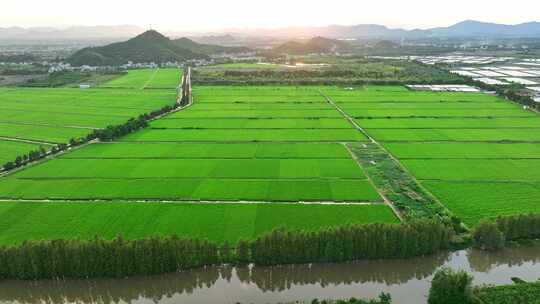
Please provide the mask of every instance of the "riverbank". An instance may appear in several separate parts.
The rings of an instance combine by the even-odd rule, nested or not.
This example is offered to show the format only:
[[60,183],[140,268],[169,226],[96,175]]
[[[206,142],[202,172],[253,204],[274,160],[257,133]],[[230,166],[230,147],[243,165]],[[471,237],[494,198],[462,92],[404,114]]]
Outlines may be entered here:
[[537,281],[540,271],[540,245],[524,246],[508,248],[492,253],[472,249],[443,253],[412,259],[376,260],[334,264],[313,264],[278,266],[208,267],[203,269],[186,271],[172,274],[121,279],[21,281],[0,281],[0,304],[48,302],[52,304],[69,302],[94,303],[98,300],[103,303],[116,303],[120,300],[133,304],[153,302],[160,303],[254,303],[270,303],[302,301],[308,302],[315,298],[324,299],[375,298],[382,292],[390,293],[395,304],[412,304],[425,303],[433,274],[442,267],[465,270],[474,276],[474,285],[490,284],[501,285],[512,284],[511,277],[518,277],[527,281]]

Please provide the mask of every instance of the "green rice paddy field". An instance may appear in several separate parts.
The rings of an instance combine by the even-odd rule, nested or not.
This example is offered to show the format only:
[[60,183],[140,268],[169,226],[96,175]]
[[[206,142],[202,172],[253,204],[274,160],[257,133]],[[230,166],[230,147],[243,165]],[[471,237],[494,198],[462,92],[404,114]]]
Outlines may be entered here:
[[[40,145],[8,140],[0,140],[0,151],[3,151],[0,154],[0,164],[3,164],[14,159],[14,156],[20,155],[32,150],[38,150],[40,147]],[[41,145],[45,148],[49,145]]]
[[[484,217],[540,211],[540,117],[496,97],[482,94],[413,92],[401,87],[375,86],[346,90],[335,87],[194,87],[194,105],[150,124],[149,128],[132,134],[112,143],[93,144],[55,159],[0,179],[0,199],[97,201],[82,203],[26,203],[4,202],[0,206],[0,244],[19,242],[27,238],[40,239],[101,236],[109,238],[120,233],[129,238],[171,233],[214,240],[219,242],[250,238],[279,226],[302,229],[314,229],[347,223],[397,222],[395,217],[379,196],[344,144],[369,140],[345,120],[320,94],[319,89],[328,96],[398,160],[426,188],[453,212],[471,226]],[[69,125],[89,128],[112,117],[119,117],[174,100],[175,90],[127,90],[131,88],[167,87],[155,71],[130,73],[111,82],[106,88],[83,91],[97,95],[110,90],[110,98],[95,98],[96,104],[86,107],[87,112],[76,112],[78,98],[58,100],[44,93],[44,102],[54,104],[47,117],[54,121],[38,132],[26,131],[23,123],[0,120],[0,130],[10,134],[29,134],[44,141],[62,137],[52,129],[66,125],[62,107],[83,117],[78,123],[73,117]],[[319,202],[349,202],[353,204],[290,204],[298,201]],[[238,204],[239,201],[272,202],[267,204]],[[189,204],[178,201],[200,201],[213,203]],[[20,109],[18,102],[13,102],[11,110]],[[154,201],[176,201],[148,203],[132,201]],[[11,145],[0,140],[0,147]],[[47,112],[48,107],[33,107]],[[12,150],[21,149],[13,144]]]
[[385,205],[310,205],[271,204],[196,204],[174,203],[130,203],[126,202],[104,203],[45,203],[41,202],[29,203],[0,202],[0,244],[13,244],[28,240],[71,238],[90,239],[96,236],[109,239],[121,235],[129,239],[134,239],[158,235],[176,235],[187,237],[206,239],[216,242],[235,242],[241,239],[250,239],[278,227],[286,227],[292,229],[315,230],[338,225],[379,222],[396,223],[397,219]]
[[[172,105],[176,99],[176,93],[174,89],[164,90],[127,90],[116,88],[101,89],[43,88],[0,88],[0,144],[3,148],[0,157],[0,165],[13,160],[18,156],[42,146],[50,148],[50,144],[67,143],[70,139],[84,137],[94,129],[104,128],[109,125],[121,124],[133,117],[156,110],[166,105]],[[133,72],[139,76],[133,78],[130,73],[111,82],[137,85],[143,75],[147,75],[145,82],[149,83],[152,88],[163,87],[175,87],[179,80],[180,70],[174,70],[155,70],[138,70]],[[22,143],[18,144],[6,143],[1,138],[15,139],[34,142],[34,144]]]
[[[96,144],[11,176],[0,182],[0,197],[36,199],[112,199],[157,200],[161,199],[186,201],[197,200],[222,201],[283,201],[287,202],[310,201],[381,202],[381,198],[369,182],[362,169],[351,156],[343,143],[366,141],[366,137],[352,127],[319,93],[316,88],[274,87],[199,87],[194,89],[195,105],[151,124],[149,128],[126,136],[116,143]],[[283,109],[276,110],[274,100],[278,100]],[[253,128],[240,129],[239,126],[253,124]],[[212,126],[215,117],[221,117],[214,122],[220,127]],[[238,96],[246,98],[241,102],[236,101]]]
[[[313,89],[284,87],[270,88],[196,88],[194,106],[155,122],[147,129],[124,138],[119,142],[95,144],[73,151],[55,159],[0,179],[0,197],[7,199],[55,199],[59,202],[0,202],[0,244],[18,243],[26,239],[89,238],[96,236],[111,238],[119,234],[129,238],[175,234],[187,237],[205,238],[219,242],[251,238],[278,227],[312,230],[351,223],[397,223],[397,219],[390,209],[385,205],[343,143],[367,140],[362,134],[353,128]],[[210,203],[180,203],[176,201],[244,201],[273,202],[266,204]],[[290,204],[297,201],[352,202],[375,202],[372,204]],[[158,200],[162,202],[122,202],[122,200]],[[217,120],[218,112],[228,112]]]
[[127,72],[127,74],[104,84],[103,87],[110,88],[139,89],[175,89],[179,84],[182,71],[178,69],[151,69],[131,70]]
[[524,110],[519,106],[495,97],[483,94],[416,92],[386,87],[367,87],[354,90],[342,90],[338,88],[330,88],[323,90],[372,137],[380,143],[404,165],[406,169],[444,204],[469,225],[475,225],[481,218],[540,211],[540,117],[535,113]]

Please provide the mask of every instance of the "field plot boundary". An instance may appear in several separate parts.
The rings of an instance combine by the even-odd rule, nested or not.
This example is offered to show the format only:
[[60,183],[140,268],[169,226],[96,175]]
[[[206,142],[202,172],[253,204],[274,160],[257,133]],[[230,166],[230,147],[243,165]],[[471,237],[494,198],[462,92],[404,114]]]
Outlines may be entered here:
[[[400,222],[404,222],[404,218],[396,207],[387,197],[385,193],[378,187],[377,186],[369,175],[369,174],[365,173],[367,179],[372,186],[376,190],[383,200],[385,205],[389,207],[397,218],[398,218]],[[347,150],[358,165],[360,168],[361,166],[363,171],[364,170],[360,161],[358,158],[349,147],[349,146],[345,144],[344,146],[345,146]]]
[[91,202],[107,204],[110,203],[132,203],[149,204],[153,203],[174,204],[205,205],[233,205],[237,204],[240,205],[244,204],[249,205],[267,205],[269,206],[280,205],[284,206],[289,205],[315,205],[340,206],[347,205],[352,206],[381,205],[385,205],[383,201],[273,201],[251,200],[192,200],[154,199],[126,199],[122,198],[100,199],[48,199],[24,199],[0,198],[0,202],[14,202],[29,203],[33,202],[70,203],[87,203]]
[[155,69],[155,70],[149,78],[140,88],[141,90],[144,89],[153,81],[157,74],[159,69]]
[[9,125],[18,125],[27,126],[48,127],[62,128],[73,129],[81,129],[90,130],[101,129],[103,128],[89,127],[85,126],[65,125],[60,125],[48,124],[38,123],[18,122],[0,121],[0,124]]
[[63,155],[82,148],[92,144],[96,142],[96,140],[92,140],[94,141],[87,142],[80,145],[74,146],[62,151],[53,154],[49,150],[45,157],[26,164],[22,167],[18,167],[9,171],[0,171],[0,182],[5,178],[14,174],[25,170],[38,165],[49,161],[57,158]]
[[[376,185],[371,177],[366,172],[357,156],[353,152],[347,144],[344,144],[345,149],[346,148],[350,155],[357,164],[365,173],[367,179],[372,186],[377,192],[383,200],[385,205],[389,207],[397,218],[402,222],[405,220],[394,204],[389,200],[384,192]],[[371,143],[377,144],[375,140],[366,133],[361,126],[360,126],[350,117],[337,105],[333,101],[332,99],[319,90],[319,92],[327,101],[331,105],[342,115],[344,119],[348,121],[351,125],[365,136],[371,141]]]
[[0,136],[0,141],[9,141],[26,143],[31,144],[42,145],[53,146],[57,144],[58,143],[49,142],[34,140],[25,139],[21,138],[17,138]]
[[[362,127],[344,110],[330,97],[321,91],[320,90],[321,95],[334,107],[340,112],[343,117],[347,119],[353,126],[368,138],[371,144],[373,144],[388,157],[393,163],[395,165],[406,174],[409,179],[423,192],[439,207],[446,212],[450,213],[450,211],[436,196],[425,187],[421,183],[410,171],[405,168],[401,162],[393,155],[380,143],[374,138]],[[403,217],[396,207],[394,202],[390,201],[386,197],[381,195],[385,201],[401,221]],[[382,192],[376,185],[367,172],[366,175],[377,191]],[[347,146],[350,153],[354,154],[352,150]],[[357,157],[354,159],[360,163]]]
[[[37,180],[41,182],[19,195],[11,189],[5,192],[6,196],[23,199],[73,200],[86,198],[112,200],[190,201],[239,202],[262,201],[276,202],[349,203],[383,203],[382,198],[361,169],[360,164],[352,158],[344,144],[350,141],[361,142],[367,138],[353,128],[325,128],[320,126],[301,129],[295,128],[285,129],[276,134],[273,128],[268,129],[262,136],[267,136],[266,140],[248,139],[262,128],[253,130],[249,133],[239,135],[241,140],[226,138],[222,141],[206,140],[201,141],[185,139],[171,141],[155,140],[147,141],[154,144],[166,143],[197,144],[267,144],[271,145],[284,144],[299,144],[298,151],[281,151],[281,147],[264,149],[255,158],[262,161],[254,164],[257,169],[268,166],[279,160],[279,165],[273,167],[266,173],[247,174],[239,170],[249,162],[234,162],[235,159],[248,160],[254,159],[247,157],[233,157],[229,158],[213,157],[217,162],[203,168],[205,173],[192,174],[192,166],[178,163],[178,168],[184,167],[189,171],[177,173],[173,172],[175,167],[148,173],[134,165],[120,164],[111,168],[129,168],[125,175],[111,171],[100,173],[100,171],[62,167],[66,166],[72,167],[71,163],[57,163],[52,170],[59,174],[45,175],[49,167],[16,176],[3,184],[3,188],[12,186],[25,188],[28,182]],[[316,145],[328,143],[339,145],[347,157],[331,152],[340,157],[301,157],[307,155],[317,155],[321,153],[310,152],[305,149],[317,149]],[[318,100],[327,107],[325,114],[334,116],[338,120],[342,119],[341,114],[336,112],[316,90],[309,90],[310,98]],[[302,96],[303,92],[287,86],[287,90],[293,90],[290,99],[294,101],[297,96]],[[120,143],[145,144],[144,140],[129,141],[129,137],[120,139]],[[121,157],[109,157],[110,160],[120,159],[137,162],[137,157]],[[210,159],[203,156],[177,159]],[[68,188],[59,189],[57,185],[69,183]],[[151,127],[140,132],[154,132],[161,129],[154,130]],[[264,88],[259,92],[272,92],[272,88]],[[87,160],[106,160],[107,158],[94,157]],[[294,115],[302,119],[311,119],[305,115]],[[230,174],[224,174],[226,168],[232,168]],[[332,159],[338,159],[343,162],[333,164]],[[312,144],[307,148],[301,148],[301,144]],[[315,162],[310,169],[306,167],[311,161]],[[82,164],[83,167],[93,164],[89,161]],[[239,128],[227,128],[233,133]],[[305,160],[296,165],[291,165],[301,159]],[[256,112],[258,116],[264,115],[263,111]],[[143,159],[160,159],[157,157],[149,157]],[[194,105],[191,103],[179,111]],[[200,136],[198,132],[188,136]],[[176,159],[173,157],[165,157],[161,159]],[[329,130],[319,135],[322,129]],[[229,159],[233,162],[219,162]],[[69,156],[60,159],[70,160]],[[321,151],[333,151],[325,148]],[[235,171],[233,166],[240,166]],[[207,89],[206,94],[213,92]],[[183,134],[182,128],[177,130]]]
[[[450,93],[438,95],[419,93],[417,105],[411,104],[391,106],[386,100],[394,98],[385,94],[377,94],[372,96],[361,90],[355,92],[345,92],[340,94],[350,94],[346,103],[339,103],[350,116],[355,118],[368,134],[407,174],[411,176],[422,190],[443,206],[461,218],[466,225],[474,226],[481,217],[493,217],[537,210],[540,202],[540,175],[538,171],[540,156],[540,149],[536,147],[540,141],[539,132],[540,120],[535,111],[528,111],[520,105],[498,97],[485,95],[486,107],[465,102],[450,103],[460,97],[448,97]],[[431,112],[436,104],[421,101],[443,99],[449,100],[440,107],[440,113]],[[387,104],[379,107],[371,101],[378,100]],[[472,97],[471,101],[479,101],[483,96]],[[378,109],[389,109],[388,116]],[[361,96],[368,96],[368,100],[363,100]],[[509,104],[506,108],[502,104]]]

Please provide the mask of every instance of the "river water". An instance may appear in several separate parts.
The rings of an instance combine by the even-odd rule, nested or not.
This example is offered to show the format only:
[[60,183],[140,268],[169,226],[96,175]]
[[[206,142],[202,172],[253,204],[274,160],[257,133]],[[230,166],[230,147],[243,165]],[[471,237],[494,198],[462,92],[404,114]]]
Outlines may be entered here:
[[272,303],[302,301],[310,301],[314,298],[325,299],[376,297],[380,292],[389,292],[396,304],[409,304],[426,303],[426,298],[432,276],[437,269],[443,266],[470,271],[475,277],[474,284],[510,284],[510,277],[519,277],[526,280],[533,281],[540,278],[540,246],[532,246],[507,249],[496,253],[488,253],[470,249],[451,253],[443,253],[427,257],[403,260],[365,261],[337,264],[294,265],[275,267],[236,267],[222,266],[165,275],[119,279],[48,281],[31,282],[11,281],[0,282],[0,303],[168,303]]

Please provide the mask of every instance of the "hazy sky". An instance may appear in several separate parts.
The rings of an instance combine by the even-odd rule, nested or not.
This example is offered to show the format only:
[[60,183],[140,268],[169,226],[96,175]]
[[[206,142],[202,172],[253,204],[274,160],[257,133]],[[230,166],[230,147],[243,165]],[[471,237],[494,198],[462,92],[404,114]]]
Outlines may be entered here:
[[24,26],[107,25],[131,24],[147,27],[151,24],[158,29],[184,30],[259,27],[271,28],[300,25],[356,24],[371,23],[383,24],[391,27],[420,28],[449,25],[467,19],[512,24],[531,21],[540,21],[540,0],[515,0],[511,1],[489,0],[454,0],[450,1],[430,0],[329,0],[268,0],[264,1],[250,0],[153,0],[149,1],[101,0],[1,0],[0,27],[13,26]]

